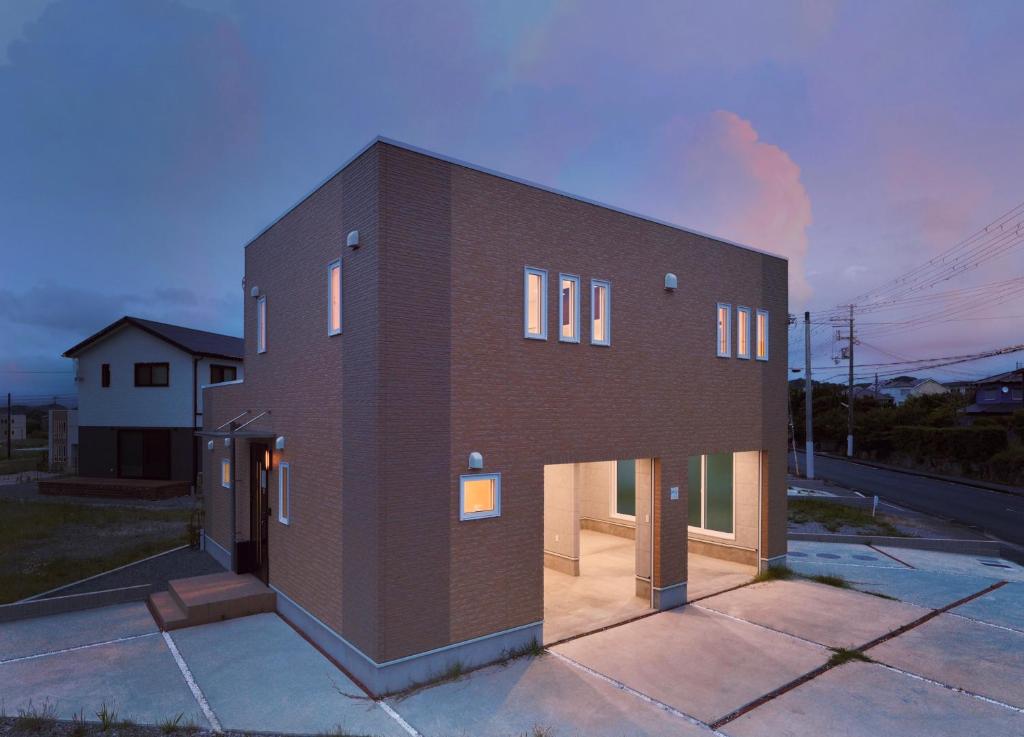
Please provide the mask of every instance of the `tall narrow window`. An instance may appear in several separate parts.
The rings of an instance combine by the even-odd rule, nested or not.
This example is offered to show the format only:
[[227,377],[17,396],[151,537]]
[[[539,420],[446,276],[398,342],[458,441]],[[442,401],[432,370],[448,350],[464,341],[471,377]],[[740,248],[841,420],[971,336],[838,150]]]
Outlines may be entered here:
[[609,282],[602,280],[591,280],[591,344],[609,346],[610,342],[611,320],[611,286]]
[[230,488],[232,479],[231,466],[230,459],[224,458],[221,461],[221,485],[225,488]]
[[756,313],[756,360],[767,361],[769,356],[769,314],[767,311],[758,309]]
[[559,274],[560,294],[559,306],[560,326],[559,340],[563,342],[579,342],[580,304],[580,296],[579,291],[580,281],[579,276]]
[[751,312],[750,308],[744,307],[737,307],[737,357],[741,359],[750,359],[750,322]]
[[286,461],[278,464],[279,475],[278,482],[279,499],[278,500],[278,518],[281,523],[285,524],[289,524],[290,514],[290,465]]
[[266,296],[261,296],[257,302],[257,352],[262,353],[266,352],[267,346],[267,327],[266,323],[267,313],[267,300]]
[[719,453],[691,457],[689,461],[688,474],[688,524],[691,529],[700,532],[732,537],[734,528],[734,453]]
[[501,482],[500,474],[470,474],[460,476],[460,521],[500,516],[501,510],[500,504]]
[[724,303],[717,304],[717,356],[722,357],[729,357],[731,354],[731,305]]
[[527,267],[524,271],[524,337],[541,340],[547,340],[547,274],[545,270]]
[[336,335],[342,333],[341,277],[342,264],[340,259],[328,264],[328,335]]
[[105,388],[110,387],[110,364],[104,363],[101,367],[101,386]]
[[635,519],[636,511],[636,462],[633,458],[626,460],[620,460],[616,462],[616,480],[614,488],[613,506],[611,516],[620,518]]

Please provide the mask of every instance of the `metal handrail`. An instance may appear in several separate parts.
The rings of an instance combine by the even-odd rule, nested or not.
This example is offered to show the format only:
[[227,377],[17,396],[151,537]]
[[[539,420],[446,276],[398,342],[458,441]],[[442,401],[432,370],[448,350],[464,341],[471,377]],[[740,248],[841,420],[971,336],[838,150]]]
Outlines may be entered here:
[[231,424],[247,414],[248,414],[252,411],[248,409],[237,416],[217,427],[214,431],[218,431]]
[[265,415],[270,414],[270,410],[265,410],[249,420],[231,431],[234,432],[240,430],[259,419]]

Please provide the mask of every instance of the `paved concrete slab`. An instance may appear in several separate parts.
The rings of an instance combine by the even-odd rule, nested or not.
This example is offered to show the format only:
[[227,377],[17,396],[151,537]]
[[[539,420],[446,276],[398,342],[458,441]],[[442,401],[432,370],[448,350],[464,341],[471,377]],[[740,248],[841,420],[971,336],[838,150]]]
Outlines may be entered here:
[[522,658],[503,666],[494,666],[470,674],[462,679],[422,690],[404,698],[388,700],[395,710],[425,737],[445,737],[463,735],[478,737],[505,737],[509,735],[528,735],[535,732],[565,737],[602,737],[679,735],[683,737],[710,736],[710,731],[626,692],[551,655],[534,658]]
[[267,613],[174,631],[171,636],[214,712],[225,729],[312,734],[339,730],[355,734],[406,736],[397,723],[351,681],[276,614]]
[[900,602],[891,601],[859,592],[806,581],[774,581],[749,586],[704,600],[697,605],[830,647],[859,647],[927,614],[928,610]]
[[1024,581],[1024,567],[1010,561],[995,557],[972,555],[914,549],[879,546],[879,549],[888,553],[918,569],[946,573],[990,578],[996,580]]
[[687,586],[687,600],[691,601],[711,595],[748,583],[757,573],[756,567],[734,562],[691,553],[688,557]]
[[183,723],[191,720],[205,728],[208,724],[163,639],[159,634],[150,634],[133,639],[24,660],[12,661],[0,664],[0,691],[7,714],[15,714],[21,709],[48,703],[54,706],[58,717],[68,719],[80,713],[88,720],[96,720],[96,713],[105,704],[122,718],[130,718],[139,723],[152,723],[183,714]]
[[870,649],[867,654],[875,660],[931,679],[1024,709],[1024,634],[976,622],[948,614],[943,614],[899,636]]
[[620,627],[555,646],[555,651],[705,722],[713,721],[825,663],[832,653],[825,648],[693,606],[658,614]]
[[906,737],[924,737],[980,735],[987,737],[1018,737],[1024,733],[1024,714],[983,700],[889,670],[877,664],[854,662],[840,666],[757,708],[720,729],[724,734],[734,737],[876,737],[887,735]]
[[792,541],[788,541],[788,557],[791,564],[795,562],[821,562],[839,565],[869,566],[895,568],[905,568],[910,567],[866,545],[856,544],[803,541]]
[[841,576],[852,586],[861,591],[886,595],[904,602],[934,609],[942,607],[979,592],[992,585],[992,579],[982,577],[951,575],[946,573],[907,569],[872,567],[859,567],[821,563],[791,562],[791,568],[802,574],[809,575],[825,574]]
[[950,611],[955,614],[991,624],[1007,627],[1024,632],[1024,583],[1012,582],[1000,588],[983,595]]
[[0,661],[48,652],[52,652],[141,634],[157,632],[157,628],[144,603],[139,602],[105,607],[49,616],[0,623]]

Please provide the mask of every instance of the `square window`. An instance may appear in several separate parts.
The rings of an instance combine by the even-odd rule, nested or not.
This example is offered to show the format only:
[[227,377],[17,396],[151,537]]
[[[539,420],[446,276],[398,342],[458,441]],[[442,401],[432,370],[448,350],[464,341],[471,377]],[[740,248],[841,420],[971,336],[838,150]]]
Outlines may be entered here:
[[341,259],[339,259],[328,265],[328,335],[336,335],[342,333],[341,275],[342,271]]
[[214,384],[237,380],[237,367],[228,365],[211,364],[210,369],[210,382]]
[[737,357],[741,359],[750,359],[750,322],[751,312],[750,308],[744,307],[737,307]]
[[500,474],[471,474],[460,476],[460,521],[500,516],[500,495],[501,491]]
[[610,346],[611,319],[611,286],[610,282],[602,280],[591,280],[591,342],[593,345]]
[[169,363],[137,363],[134,365],[135,377],[135,386],[140,387],[165,387],[169,386]]
[[526,267],[524,271],[524,337],[534,339],[547,340],[547,271]]
[[731,353],[731,305],[724,303],[717,304],[717,356],[722,357],[730,357]]
[[579,287],[580,283],[580,277],[572,275],[559,274],[560,293],[559,306],[559,341],[579,343],[580,301]]
[[768,332],[769,330],[769,314],[767,311],[758,309],[756,315],[756,352],[755,356],[757,360],[767,361],[769,356]]

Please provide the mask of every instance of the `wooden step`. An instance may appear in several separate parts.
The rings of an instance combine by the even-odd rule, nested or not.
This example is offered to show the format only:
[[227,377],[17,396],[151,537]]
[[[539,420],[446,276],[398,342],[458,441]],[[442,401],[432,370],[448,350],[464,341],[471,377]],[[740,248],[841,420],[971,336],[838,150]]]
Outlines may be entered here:
[[186,612],[178,604],[168,592],[154,592],[148,597],[147,604],[150,611],[160,629],[166,631],[178,629],[189,625]]
[[257,578],[249,574],[239,575],[228,572],[169,581],[169,591],[151,597],[160,596],[150,606],[159,624],[162,620],[176,625],[161,628],[167,629],[204,624],[266,612],[273,612],[276,608],[276,594]]

